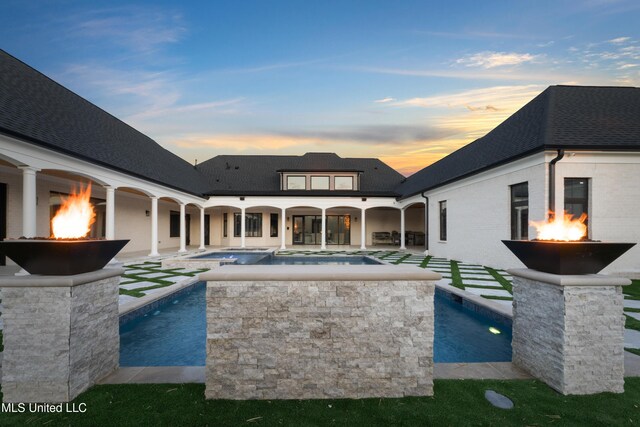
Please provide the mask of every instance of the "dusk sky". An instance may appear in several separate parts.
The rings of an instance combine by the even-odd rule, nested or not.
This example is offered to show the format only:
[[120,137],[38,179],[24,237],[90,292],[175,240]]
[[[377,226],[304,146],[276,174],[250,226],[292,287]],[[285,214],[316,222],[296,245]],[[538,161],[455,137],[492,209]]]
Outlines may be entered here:
[[189,162],[203,161],[218,154],[302,154],[306,152],[335,152],[344,157],[378,157],[407,176],[486,133],[551,84],[640,86],[640,0],[467,1],[246,1],[118,2],[3,0],[0,9],[0,47],[159,142]]

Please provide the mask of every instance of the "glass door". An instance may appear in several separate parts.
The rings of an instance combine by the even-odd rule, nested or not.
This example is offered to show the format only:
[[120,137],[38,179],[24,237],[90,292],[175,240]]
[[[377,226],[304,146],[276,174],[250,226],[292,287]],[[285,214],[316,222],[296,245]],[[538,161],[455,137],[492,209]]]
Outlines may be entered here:
[[305,244],[304,237],[304,216],[293,216],[293,244]]

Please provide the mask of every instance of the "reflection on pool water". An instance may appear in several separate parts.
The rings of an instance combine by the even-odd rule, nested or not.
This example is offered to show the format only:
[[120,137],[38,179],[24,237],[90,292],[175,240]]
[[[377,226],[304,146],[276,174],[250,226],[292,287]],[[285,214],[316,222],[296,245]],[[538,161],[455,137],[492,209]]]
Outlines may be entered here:
[[[169,299],[146,314],[123,323],[120,328],[120,366],[205,366],[206,321],[205,282],[199,282],[187,291]],[[435,329],[434,358],[435,362],[492,362],[511,361],[511,325],[508,319],[501,320],[496,316],[488,316],[474,311],[447,297],[446,293],[437,290],[435,300]]]
[[235,261],[226,265],[316,265],[320,264],[339,265],[372,265],[381,263],[370,257],[358,255],[353,255],[335,256],[331,255],[327,256],[290,256],[280,255],[280,256],[262,252],[257,253],[235,252],[213,252],[202,255],[191,257],[197,259],[206,259]]

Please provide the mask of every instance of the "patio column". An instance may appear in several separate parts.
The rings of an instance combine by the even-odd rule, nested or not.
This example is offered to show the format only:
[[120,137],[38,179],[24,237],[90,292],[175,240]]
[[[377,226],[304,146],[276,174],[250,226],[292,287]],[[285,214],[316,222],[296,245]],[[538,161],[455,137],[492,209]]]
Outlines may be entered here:
[[401,216],[401,220],[400,241],[400,250],[404,250],[406,249],[405,244],[405,209],[400,209]]
[[245,207],[241,208],[241,248],[245,248],[246,247],[245,236],[246,225],[245,212]]
[[281,212],[281,246],[280,250],[285,250],[286,248],[286,209],[282,207]]
[[109,186],[105,186],[106,194],[106,207],[105,230],[105,237],[107,240],[111,240],[115,239],[115,187]]
[[25,237],[36,237],[36,206],[37,202],[36,183],[36,173],[39,169],[28,166],[21,166],[20,168],[23,172],[23,187],[22,198],[23,203],[22,212],[23,228],[22,235]]
[[204,250],[206,249],[205,244],[205,212],[204,207],[200,207],[200,244],[199,249]]
[[323,208],[322,211],[321,233],[321,250],[325,250],[326,248],[326,209]]
[[366,247],[366,210],[365,208],[361,208],[361,244],[360,249],[365,251]]
[[151,199],[151,251],[148,256],[159,256],[158,249],[158,197],[152,196]]
[[186,206],[184,203],[180,203],[180,248],[178,252],[182,253],[186,252]]

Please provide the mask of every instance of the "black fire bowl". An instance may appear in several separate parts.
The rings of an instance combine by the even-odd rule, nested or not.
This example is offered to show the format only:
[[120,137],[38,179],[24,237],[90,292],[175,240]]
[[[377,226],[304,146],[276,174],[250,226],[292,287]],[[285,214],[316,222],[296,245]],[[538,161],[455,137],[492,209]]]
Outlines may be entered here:
[[0,253],[4,254],[25,270],[31,274],[48,275],[74,275],[102,269],[130,240],[39,240],[19,239],[17,240],[8,240],[0,242]]
[[531,241],[501,240],[528,268],[544,272],[561,275],[595,274],[599,272],[635,245],[635,243],[615,243],[580,241],[573,242],[553,241]]

